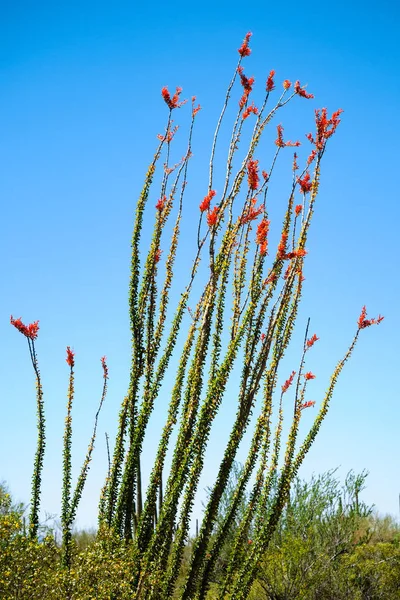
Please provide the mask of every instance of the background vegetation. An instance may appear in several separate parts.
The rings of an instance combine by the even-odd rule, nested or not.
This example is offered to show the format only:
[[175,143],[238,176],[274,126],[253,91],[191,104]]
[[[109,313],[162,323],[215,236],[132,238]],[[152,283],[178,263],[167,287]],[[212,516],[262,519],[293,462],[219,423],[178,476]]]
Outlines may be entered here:
[[[308,482],[297,480],[293,486],[291,497],[270,545],[261,562],[249,598],[253,600],[290,600],[295,598],[333,600],[394,600],[400,597],[400,526],[391,516],[381,517],[365,504],[360,497],[367,475],[349,473],[343,487],[332,471],[314,478]],[[0,595],[2,599],[57,600],[65,598],[66,579],[61,560],[60,536],[56,526],[41,526],[39,539],[31,540],[25,531],[24,506],[14,502],[4,483],[0,488]],[[68,584],[72,599],[132,599],[132,575],[135,557],[132,549],[118,538],[90,531],[78,531],[73,534],[72,567]],[[214,570],[211,588],[207,596],[209,600],[218,598],[223,584],[228,555],[231,550],[232,534],[226,543]],[[229,495],[235,490],[235,481],[241,469],[237,466],[227,489],[220,518],[223,518],[224,506],[229,506]],[[190,539],[185,549],[185,556],[179,582],[184,582],[189,563],[190,549],[194,539]],[[252,542],[252,530],[243,537],[241,552],[245,554]],[[240,510],[232,529],[238,529],[241,520]],[[245,512],[246,501],[240,509]]]

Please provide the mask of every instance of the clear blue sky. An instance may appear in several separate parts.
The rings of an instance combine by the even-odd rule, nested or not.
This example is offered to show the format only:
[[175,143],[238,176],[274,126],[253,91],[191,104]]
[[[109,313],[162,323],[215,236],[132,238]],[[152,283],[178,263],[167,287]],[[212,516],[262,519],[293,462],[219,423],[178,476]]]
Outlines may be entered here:
[[[363,2],[264,3],[208,2],[186,4],[123,2],[14,2],[4,7],[0,26],[1,220],[2,292],[0,296],[1,378],[0,475],[18,499],[28,502],[36,436],[34,380],[25,341],[9,324],[10,313],[28,322],[39,319],[41,328],[37,346],[45,393],[47,443],[43,483],[43,508],[54,514],[60,513],[61,449],[68,374],[64,350],[68,344],[76,350],[76,391],[73,451],[75,474],[84,456],[102,387],[100,357],[107,354],[110,373],[109,397],[100,419],[98,442],[78,520],[81,526],[95,524],[98,496],[106,472],[105,430],[113,437],[120,403],[127,388],[130,354],[127,302],[131,231],[136,198],[168,113],[159,93],[163,85],[184,87],[183,97],[197,96],[203,108],[194,139],[194,157],[186,200],[188,226],[206,187],[205,172],[213,130],[244,34],[252,30],[252,55],[246,62],[246,73],[254,75],[261,88],[270,69],[277,71],[277,81],[300,79],[316,97],[314,101],[297,100],[282,118],[288,137],[295,139],[311,129],[314,107],[344,108],[343,121],[324,158],[320,196],[308,247],[305,290],[299,324],[301,332],[309,315],[320,340],[309,363],[316,375],[313,398],[321,398],[332,369],[350,343],[361,307],[366,304],[370,315],[385,314],[382,325],[362,332],[360,343],[341,377],[328,417],[302,470],[303,477],[339,466],[341,477],[350,469],[371,471],[363,498],[384,513],[398,514],[399,475],[398,444],[400,409],[398,386],[399,360],[398,174],[399,106],[400,87],[398,34],[400,10],[395,2],[384,0],[372,8]],[[211,483],[216,463],[211,459],[201,483],[203,488]],[[217,421],[216,440],[224,436],[224,422]],[[185,108],[175,117],[187,123]],[[156,432],[146,448],[153,448]],[[287,362],[288,372],[297,365]],[[153,419],[155,433],[160,421]],[[200,498],[196,510],[201,517]]]

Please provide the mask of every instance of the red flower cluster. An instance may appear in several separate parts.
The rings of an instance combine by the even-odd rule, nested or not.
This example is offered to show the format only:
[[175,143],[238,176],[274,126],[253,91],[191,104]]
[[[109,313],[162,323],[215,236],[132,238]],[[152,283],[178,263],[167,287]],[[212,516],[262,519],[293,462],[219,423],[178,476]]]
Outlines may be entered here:
[[295,92],[300,96],[306,98],[306,99],[310,99],[314,98],[314,95],[312,94],[307,93],[304,88],[302,88],[299,81],[297,80],[294,85]]
[[216,191],[212,190],[210,190],[208,194],[204,197],[203,201],[200,203],[199,207],[201,212],[203,212],[210,209],[210,203],[212,199],[216,194]]
[[307,401],[300,406],[300,410],[302,410],[311,407],[315,405],[315,401]]
[[273,78],[275,74],[275,70],[271,70],[267,79],[266,84],[266,91],[268,92],[272,91],[275,87]]
[[282,387],[282,393],[285,393],[288,389],[292,383],[295,375],[297,374],[295,373],[297,372],[293,371],[289,378],[286,381]]
[[313,334],[313,336],[306,341],[306,345],[307,349],[311,348],[318,339],[319,341],[319,338],[315,335],[317,334]]
[[258,188],[259,184],[258,165],[259,161],[257,160],[251,160],[247,163],[248,177],[248,182],[250,189],[255,190]]
[[158,200],[155,206],[155,207],[158,211],[162,212],[163,208],[164,210],[166,200],[166,196],[164,195],[163,197]]
[[262,171],[262,175],[265,181],[266,180],[269,178],[268,173],[264,170]]
[[75,354],[71,349],[68,345],[66,350],[67,352],[67,356],[66,361],[68,365],[72,368],[74,367],[74,358]]
[[323,150],[325,146],[327,139],[335,133],[336,129],[340,122],[340,115],[344,110],[339,109],[333,113],[329,120],[327,116],[327,108],[323,108],[315,111],[316,121],[316,137],[315,140],[311,133],[306,136],[315,146],[317,150]]
[[269,230],[270,221],[264,218],[259,224],[257,228],[256,238],[256,242],[260,247],[260,253],[263,257],[267,254],[268,244],[267,238]]
[[296,216],[299,216],[301,213],[303,209],[303,206],[301,204],[297,204],[299,205],[296,205],[294,211]]
[[157,138],[161,141],[165,142],[169,144],[172,140],[175,134],[179,128],[179,126],[175,126],[172,130],[170,129],[167,131],[165,135],[159,134],[157,134]]
[[306,194],[310,192],[312,187],[312,184],[309,172],[307,171],[305,175],[302,180],[299,176],[297,180],[300,186],[301,190],[303,194]]
[[239,102],[240,109],[241,108],[243,108],[246,103],[251,92],[255,80],[254,77],[247,78],[244,74],[243,71],[243,67],[239,66],[238,68],[238,72],[240,76],[242,86],[243,86],[244,90],[243,94]]
[[99,360],[101,360],[103,371],[103,373],[104,379],[108,379],[108,368],[106,362],[106,356],[104,356]]
[[300,249],[289,252],[285,255],[286,260],[287,259],[291,259],[295,258],[304,257],[307,253],[307,251],[305,249],[301,248]]
[[249,42],[252,35],[252,33],[248,32],[245,37],[242,44],[238,50],[239,54],[243,57],[248,56],[251,54],[251,50],[249,47]]
[[246,214],[242,215],[241,220],[241,224],[245,224],[256,219],[263,211],[263,207],[261,206],[257,208],[255,206],[256,202],[256,198],[251,199],[251,204]]
[[207,223],[209,227],[210,227],[214,226],[217,222],[218,216],[218,212],[219,210],[217,206],[212,209],[214,210],[209,211],[207,215]]
[[299,141],[293,142],[290,141],[284,142],[283,137],[283,126],[278,124],[277,129],[277,139],[275,140],[275,144],[279,147],[283,148],[284,147],[297,147],[301,145]]
[[283,81],[283,88],[286,90],[290,89],[290,88],[292,84],[290,80],[287,79]]
[[284,273],[283,278],[286,281],[288,278],[290,273],[291,267],[291,265],[289,264],[286,269]]
[[192,117],[194,118],[196,115],[201,109],[201,107],[199,103],[197,107],[194,106],[194,104],[196,100],[196,96],[193,96],[192,99]]
[[285,144],[283,140],[283,126],[279,124],[277,127],[277,139],[275,140],[275,144],[279,147],[285,147]]
[[385,318],[379,314],[377,318],[369,319],[366,318],[367,315],[366,306],[363,306],[360,316],[358,320],[358,325],[359,329],[363,329],[370,326],[374,324],[378,324]]
[[295,152],[293,157],[293,161],[292,170],[295,172],[299,168],[297,163],[297,159],[298,157],[296,152]]
[[172,110],[180,107],[187,101],[179,102],[179,97],[182,91],[182,87],[176,87],[176,91],[172,98],[171,97],[167,87],[163,87],[161,91],[162,96],[165,102],[171,111]]
[[307,160],[307,165],[309,166],[314,160],[317,154],[317,150],[315,149],[313,149],[309,156]]
[[162,251],[161,249],[157,249],[155,253],[154,259],[156,264],[157,263],[160,261],[161,257]]
[[304,376],[307,381],[310,380],[315,379],[316,377],[311,371],[306,373],[305,374]]
[[26,325],[22,322],[21,318],[15,319],[14,320],[11,314],[10,323],[19,331],[26,337],[34,341],[38,336],[39,324],[38,326],[39,321],[36,321],[30,324]]
[[256,115],[258,115],[258,108],[254,105],[254,101],[250,106],[247,107],[243,113],[242,118],[244,120],[252,113]]
[[288,233],[284,231],[282,234],[280,242],[278,246],[278,258],[281,259],[285,259],[286,255],[286,249],[288,237]]

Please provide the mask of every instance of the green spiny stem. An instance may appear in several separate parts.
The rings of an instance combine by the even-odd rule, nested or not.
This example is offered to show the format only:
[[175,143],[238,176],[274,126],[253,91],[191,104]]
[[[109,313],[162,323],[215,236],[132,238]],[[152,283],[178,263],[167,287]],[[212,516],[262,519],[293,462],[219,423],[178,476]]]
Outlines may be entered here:
[[354,349],[358,339],[359,332],[359,328],[354,337],[352,342],[345,355],[338,363],[331,377],[330,383],[319,412],[296,457],[293,464],[293,470],[297,473],[318,432],[327,413],[330,401],[339,376],[345,364],[350,357]]
[[233,313],[232,318],[232,336],[234,335],[238,325],[241,313],[241,301],[243,290],[245,286],[247,255],[250,249],[249,238],[249,227],[245,228],[242,228],[238,246],[235,252],[233,285],[234,291],[234,298],[232,310]]
[[[169,299],[169,291],[171,286],[173,275],[173,266],[175,261],[180,231],[180,224],[182,213],[184,191],[186,187],[185,183],[187,176],[188,162],[191,155],[191,146],[194,123],[194,116],[192,113],[192,118],[188,140],[188,147],[186,155],[182,165],[183,179],[184,181],[181,187],[179,202],[179,207],[172,235],[169,252],[166,263],[166,272],[165,279],[161,295],[159,310],[159,318],[156,327],[152,344],[153,361],[157,354],[160,346],[165,323],[166,315]],[[172,192],[173,197],[180,177],[181,170],[179,170]]]
[[213,169],[214,159],[216,147],[218,136],[223,119],[224,115],[226,111],[230,95],[232,89],[237,76],[237,70],[241,63],[242,57],[240,57],[238,63],[228,87],[223,107],[217,123],[216,129],[214,134],[211,152],[210,162],[209,169],[209,184],[208,189],[211,190],[213,182]]
[[[261,544],[258,545],[257,554],[253,552],[250,560],[247,560],[245,565],[239,575],[236,586],[232,595],[232,599],[237,600],[244,600],[249,591],[255,576],[257,562],[266,548],[276,527],[281,513],[290,493],[290,483],[296,475],[300,466],[316,435],[327,412],[329,401],[332,397],[333,391],[340,373],[351,354],[357,341],[359,330],[358,330],[349,348],[344,357],[338,364],[332,376],[330,385],[327,393],[325,397],[320,411],[296,458],[293,461],[293,453],[289,447],[287,454],[288,459],[280,479],[277,495],[271,510],[271,515],[266,526],[261,533]],[[296,411],[295,420],[299,420],[301,410],[300,405]],[[249,570],[245,572],[246,565]]]
[[92,436],[88,446],[88,450],[79,475],[74,493],[72,497],[68,518],[70,525],[73,523],[76,513],[83,491],[89,469],[92,454],[96,437],[99,414],[101,410],[107,393],[107,376],[105,372],[102,394],[99,405],[95,417]]
[[[276,367],[271,367],[266,376],[264,392],[264,404],[262,412],[258,419],[254,437],[255,447],[250,449],[246,463],[247,469],[245,468],[238,486],[238,496],[233,498],[232,503],[221,533],[218,546],[222,547],[224,541],[223,532],[227,533],[235,515],[238,506],[256,462],[263,436],[264,439],[260,464],[256,475],[256,479],[243,516],[233,541],[233,547],[226,575],[220,593],[220,598],[224,598],[233,576],[240,563],[242,541],[249,529],[261,492],[269,453],[270,439],[270,424],[272,412],[272,404],[273,382],[276,376]],[[208,573],[204,572],[199,599],[203,597],[207,589],[212,570],[211,565],[207,566]],[[215,564],[217,548],[213,551]]]
[[221,340],[223,330],[224,320],[223,322],[225,307],[225,298],[229,276],[229,269],[231,261],[231,254],[228,254],[223,264],[221,276],[221,282],[219,290],[216,309],[215,326],[212,342],[212,349],[210,371],[210,380],[214,377],[218,367],[222,347]]
[[[196,453],[195,459],[192,467],[182,510],[179,528],[172,555],[168,578],[163,594],[171,593],[172,587],[174,583],[181,558],[191,509],[194,499],[194,495],[203,464],[203,455],[212,421],[217,411],[221,396],[221,389],[217,390],[211,382],[211,390],[200,412],[199,420],[197,424],[194,438],[192,442],[194,446]],[[222,391],[225,388],[227,377],[234,361],[241,338],[245,330],[242,324],[241,329],[241,333],[235,341],[237,345],[232,347],[232,355],[228,350],[226,363],[221,365],[221,370],[224,375],[222,382]],[[250,319],[251,315],[255,309],[255,305],[250,305],[245,318],[244,323]],[[252,390],[249,405],[249,411],[253,399],[257,390],[257,382]],[[261,380],[262,368],[258,372],[258,380]],[[191,591],[185,592],[190,595]],[[189,586],[193,585],[190,581]],[[216,379],[218,382],[218,375]]]
[[[179,211],[167,263],[167,273],[162,295],[160,310],[160,315],[155,334],[153,321],[155,308],[155,257],[159,244],[161,233],[172,205],[172,199],[182,171],[186,174],[187,170],[187,163],[190,156],[190,148],[193,125],[193,120],[189,136],[189,149],[175,181],[166,209],[162,211],[156,225],[151,249],[148,255],[138,306],[138,322],[142,322],[146,306],[148,306],[147,333],[147,354],[146,381],[143,403],[136,421],[136,409],[131,417],[130,447],[127,457],[124,478],[123,494],[122,494],[119,514],[122,515],[122,508],[125,507],[127,536],[131,533],[129,523],[135,487],[135,464],[131,457],[136,453],[139,457],[141,444],[144,436],[148,420],[154,404],[154,395],[150,389],[153,373],[153,363],[161,340],[168,299],[168,292],[172,278],[172,268],[176,251],[184,186],[182,186]],[[175,336],[172,344],[167,347],[168,360],[172,353],[177,333],[173,326],[171,333]],[[142,343],[141,332],[136,332],[136,355]],[[160,385],[162,376],[159,369],[158,377],[156,377],[155,388],[157,392]],[[197,267],[195,266],[192,273],[192,277],[188,287],[190,289]],[[173,323],[179,327],[181,316],[178,309],[178,319]],[[162,359],[159,364],[165,364],[164,372],[168,362]],[[140,357],[133,361],[140,364]],[[150,285],[151,294],[147,294]],[[139,368],[139,377],[143,370]],[[134,422],[136,426],[134,430],[133,426]]]
[[71,561],[71,538],[72,540],[71,524],[69,519],[71,492],[71,465],[72,421],[71,413],[74,394],[74,377],[73,364],[71,364],[70,369],[69,386],[67,400],[67,414],[65,420],[63,447],[63,474],[62,497],[61,526],[62,524],[62,539],[63,549],[61,562],[64,567],[69,569]]
[[[265,340],[265,350],[260,354],[253,371],[253,380],[249,387],[250,395],[250,400],[256,394],[261,376],[264,371],[273,337],[275,325],[278,323],[279,319],[285,319],[285,310],[282,309],[286,304],[284,297],[281,304],[281,316],[278,314],[276,319],[270,319],[270,325]],[[219,477],[224,478],[224,468],[230,469],[235,455],[237,446],[242,438],[252,405],[251,401],[246,405],[242,405],[245,412],[245,418],[242,422],[240,412],[229,442],[225,456],[227,463],[223,469],[221,465]],[[205,548],[208,542],[211,531],[211,527],[216,516],[220,496],[221,497],[224,485],[216,498],[216,503],[214,507],[214,515],[210,514],[210,522],[207,521],[208,513],[208,508],[207,506],[205,517],[203,521],[204,531],[208,526],[208,530],[205,534],[204,547],[198,549],[197,556],[198,564],[205,552]],[[277,369],[279,362],[275,360],[267,376],[267,382],[275,380]],[[265,395],[270,405],[274,385],[272,384]],[[188,577],[188,582],[190,581],[190,585],[186,589],[188,599],[193,589],[193,584]],[[203,578],[201,583],[202,591],[203,595],[207,586],[207,580]],[[194,580],[194,572],[190,575]],[[237,539],[242,538],[238,533]],[[192,560],[195,561],[196,553]],[[255,505],[254,501],[250,505]],[[259,436],[262,431],[259,430]],[[270,376],[273,372],[273,377]],[[249,522],[249,515],[247,520]],[[273,327],[270,326],[274,323]],[[280,357],[282,356],[282,350]]]
[[[290,317],[287,318],[288,299],[291,295],[292,285],[294,281],[294,271],[286,284],[287,291],[282,297],[279,311],[276,320],[276,339],[273,354],[273,361],[267,375],[265,395],[272,403],[272,396],[275,385],[279,362],[283,356],[284,350],[290,340],[292,329],[292,321],[294,320],[297,309],[297,305],[300,293],[301,280],[296,290]],[[253,515],[260,501],[260,494],[264,470],[265,472],[265,462],[260,466],[247,509],[234,541],[232,555],[221,594],[222,598],[235,572],[236,572],[242,561],[240,554],[243,536],[249,526]],[[270,481],[276,468],[277,456],[275,453],[270,472]],[[276,440],[280,438],[280,432],[278,427]],[[268,478],[267,477],[266,488],[269,494]],[[282,337],[280,332],[284,325],[284,333]]]
[[190,569],[181,600],[187,600],[193,595],[201,564],[204,560],[205,551],[209,543],[211,532],[217,516],[218,507],[224,490],[236,455],[237,449],[247,427],[253,402],[258,390],[258,386],[262,376],[268,355],[268,346],[266,345],[263,353],[264,358],[258,369],[250,371],[251,356],[246,356],[242,376],[241,388],[239,396],[239,407],[223,459],[221,463],[215,486],[212,490],[200,531],[193,551]]
[[201,573],[198,591],[198,600],[203,600],[207,593],[214,567],[220,551],[226,540],[229,531],[232,525],[240,504],[243,498],[246,487],[253,471],[257,460],[264,431],[266,454],[268,453],[270,425],[269,427],[272,408],[272,403],[269,402],[258,419],[248,456],[238,483],[234,492],[230,506],[222,524],[218,530],[210,548]]
[[156,356],[160,346],[165,323],[166,315],[169,299],[169,291],[171,287],[173,275],[173,266],[175,261],[179,235],[180,231],[181,209],[180,209],[177,217],[172,236],[170,248],[166,264],[166,274],[164,284],[161,293],[161,297],[159,309],[159,318],[155,330],[152,348],[153,356],[154,358]]
[[[199,598],[203,598],[206,593],[213,567],[219,551],[223,544],[226,536],[232,523],[246,486],[253,470],[257,459],[262,437],[263,434],[265,438],[264,445],[264,461],[268,453],[270,429],[269,426],[272,407],[272,402],[269,394],[264,393],[264,404],[262,412],[258,419],[250,450],[237,487],[227,514],[223,523],[217,534],[212,546],[209,550],[209,557],[206,561],[199,588]],[[273,321],[271,314],[270,327]],[[267,383],[269,378],[268,373],[266,377]],[[266,389],[268,388],[266,383]]]
[[28,344],[32,363],[36,377],[37,423],[38,434],[37,443],[37,447],[35,455],[34,466],[32,480],[32,486],[31,507],[29,519],[29,535],[31,539],[36,539],[39,526],[39,514],[41,486],[41,475],[43,467],[43,462],[45,446],[45,421],[44,412],[43,391],[37,357],[35,349],[34,340],[28,338]]
[[[157,528],[157,532],[163,541],[164,552],[162,553],[165,561],[169,545],[167,540],[169,540],[173,529],[174,515],[176,511],[176,507],[180,492],[184,483],[185,471],[181,469],[182,483],[177,483],[177,478],[174,479],[174,485],[175,491],[172,492],[173,500],[170,500],[171,488],[167,485],[164,501],[164,512],[161,516]],[[178,439],[175,456],[178,467],[181,460],[181,452],[177,450],[182,446],[186,449],[189,438],[192,430],[193,416],[194,410],[192,393],[186,398],[191,398],[191,405],[186,403],[182,415],[189,414],[189,420],[183,415],[183,428]],[[188,385],[188,390],[193,389],[193,383],[194,379],[198,378],[198,368],[199,360],[196,359],[193,364],[192,375],[189,374]],[[217,258],[216,265],[216,271],[217,277],[220,272],[221,264],[221,260]],[[163,525],[169,528],[170,533],[168,536],[166,531],[161,529]],[[171,473],[177,472],[172,465]],[[204,323],[206,323],[203,315],[203,326],[202,331],[204,331]],[[155,539],[153,538],[152,546],[154,550]],[[214,294],[210,294],[212,300],[214,303]],[[200,336],[198,344],[202,345]],[[165,511],[170,511],[167,517]]]
[[[176,424],[178,411],[181,402],[186,366],[190,356],[196,330],[196,322],[193,322],[190,328],[188,336],[183,349],[169,408],[167,421],[163,429],[153,469],[150,476],[150,482],[146,494],[146,501],[139,526],[137,543],[143,553],[148,545],[152,531],[152,521],[151,516],[156,505],[157,493],[158,486],[160,485],[165,458],[167,452],[169,439],[172,432],[172,428]],[[159,515],[162,508],[161,493],[160,498]]]
[[[139,247],[143,222],[143,216],[155,172],[156,164],[160,157],[163,144],[162,140],[147,172],[144,184],[136,206],[136,213],[131,245],[132,249],[131,260],[131,272],[129,292],[129,308],[132,339],[132,361],[129,391],[128,390],[129,404],[128,410],[129,414],[130,439],[131,443],[136,419],[136,411],[137,389],[143,368],[142,361],[142,337],[141,320],[138,313],[138,295],[140,272],[140,251]],[[115,526],[117,530],[121,529],[123,512],[128,513],[128,529],[132,511],[133,497],[135,484],[132,463],[126,465],[123,476],[124,486],[122,495],[124,500],[119,506],[117,512]],[[118,468],[122,467],[122,463]],[[169,118],[168,127],[170,123]]]
[[136,468],[137,476],[137,511],[136,509],[137,520],[139,520],[141,515],[143,506],[142,505],[142,493],[141,472],[141,464],[140,455],[138,455],[137,458]]
[[134,458],[137,454],[144,438],[146,427],[164,375],[166,370],[176,342],[180,326],[187,303],[189,292],[188,289],[183,295],[180,300],[177,312],[174,318],[164,352],[159,362],[153,385],[147,396],[144,400],[137,418],[137,426],[135,430],[135,435],[127,453],[125,469],[118,498],[114,526],[119,531],[122,524],[122,520],[127,508],[127,493],[128,487],[134,480]]
[[128,408],[128,396],[126,396],[123,402],[119,415],[119,422],[117,434],[109,480],[105,493],[106,497],[106,502],[104,514],[108,526],[111,526],[114,514],[122,472],[122,464],[124,452],[124,441],[127,428]]
[[[191,445],[188,446],[187,429],[182,431],[181,446],[178,439],[174,458],[178,468],[174,480],[168,482],[165,494],[163,509],[160,515],[158,525],[149,550],[153,553],[158,547],[158,563],[162,569],[168,557],[169,547],[173,532],[174,522],[180,495],[185,482],[191,456]],[[188,382],[190,386],[190,403],[188,407],[191,412],[188,421],[193,421],[197,410],[203,383],[203,371],[210,337],[212,312],[214,300],[214,295],[210,293],[211,299],[205,313],[192,367],[192,377]],[[173,466],[170,473],[174,473]]]

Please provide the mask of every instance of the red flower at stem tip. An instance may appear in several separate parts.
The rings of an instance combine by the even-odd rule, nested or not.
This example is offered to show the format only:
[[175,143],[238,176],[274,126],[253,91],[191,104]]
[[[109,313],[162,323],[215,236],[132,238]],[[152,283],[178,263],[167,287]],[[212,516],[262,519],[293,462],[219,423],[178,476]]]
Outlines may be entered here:
[[239,103],[240,108],[243,108],[246,103],[251,92],[255,80],[254,77],[247,78],[244,74],[243,69],[240,65],[237,69],[240,77],[241,83],[244,89],[244,91]]
[[256,242],[260,247],[260,254],[264,257],[267,253],[268,245],[267,236],[269,231],[270,221],[265,218],[264,217],[258,225],[256,236]]
[[278,246],[278,258],[281,259],[285,259],[286,255],[286,250],[288,235],[288,233],[284,231],[285,232],[282,232],[281,240]]
[[99,360],[101,360],[103,371],[103,375],[104,379],[108,379],[108,367],[106,363],[106,356],[104,356]]
[[212,209],[214,210],[209,211],[207,215],[207,223],[209,227],[216,225],[218,217],[218,212],[219,210],[217,206]]
[[289,259],[298,258],[304,257],[307,253],[306,249],[300,248],[299,249],[289,252],[284,256],[285,259]]
[[308,381],[309,380],[314,379],[317,377],[311,372],[311,371],[304,374],[304,378]]
[[199,103],[197,106],[196,108],[195,106],[196,96],[193,96],[192,99],[192,117],[194,118],[196,115],[201,109],[201,107]]
[[74,361],[75,351],[74,353],[68,345],[66,350],[67,352],[67,356],[66,361],[68,365],[72,368],[74,367]]
[[203,201],[200,203],[199,207],[201,212],[203,212],[210,209],[210,203],[212,199],[216,194],[216,190],[210,190],[208,194],[204,197]]
[[16,319],[15,320],[11,314],[10,323],[19,331],[26,337],[34,341],[38,336],[39,325],[39,321],[36,321],[30,324],[26,325],[22,322],[21,318]]
[[300,406],[300,410],[302,410],[311,407],[315,405],[315,401],[307,401]]
[[[340,116],[343,110],[339,109],[332,114],[331,118],[327,117],[327,108],[323,108],[315,111],[316,129],[316,138],[310,133],[306,136],[311,143],[315,144],[315,149],[320,152],[324,149],[327,139],[335,133],[336,129],[340,122]],[[314,156],[312,152],[308,160],[312,162]]]
[[307,99],[311,99],[314,98],[314,95],[309,93],[307,93],[305,89],[301,87],[300,82],[297,80],[294,85],[294,87],[296,94]]
[[297,374],[295,373],[297,372],[293,371],[292,372],[288,379],[287,379],[282,387],[282,393],[285,393],[288,389],[292,383],[295,375]]
[[243,57],[248,56],[251,54],[251,50],[249,47],[249,42],[252,35],[252,33],[248,32],[245,37],[242,44],[238,50],[239,54]]
[[155,206],[156,209],[161,213],[164,208],[166,200],[166,196],[164,195],[163,197],[158,200]]
[[259,161],[257,160],[249,160],[247,164],[248,178],[248,182],[250,189],[255,190],[258,188],[259,184],[258,165]]
[[256,219],[263,211],[263,207],[261,206],[257,208],[255,206],[256,202],[256,198],[252,198],[250,206],[248,209],[246,213],[242,215],[241,220],[241,224],[245,224],[250,222]]
[[294,211],[295,209],[295,215],[298,216],[300,215],[303,209],[303,207],[300,203],[299,205],[296,205]]
[[299,176],[297,180],[300,186],[301,190],[303,194],[306,194],[310,192],[312,187],[312,181],[309,180],[311,179],[309,171],[308,173],[308,170],[302,180]]
[[182,87],[176,87],[176,91],[174,95],[171,97],[167,87],[166,86],[162,88],[161,93],[162,96],[169,109],[172,110],[176,108],[180,108],[186,101],[179,102],[179,97],[182,91]]
[[283,137],[283,127],[280,123],[277,127],[277,139],[275,140],[275,144],[279,147],[281,148],[286,147],[298,147],[302,144],[298,141],[294,142],[290,141],[284,142]]
[[258,109],[254,104],[254,102],[252,102],[252,104],[247,107],[243,113],[242,118],[244,120],[252,113],[256,115],[258,115]]
[[266,91],[268,92],[272,91],[275,87],[273,78],[275,74],[275,70],[271,70],[267,79],[266,84]]
[[306,341],[306,345],[307,349],[311,348],[318,339],[319,341],[319,338],[315,335],[317,334],[313,334],[313,336]]
[[367,315],[366,306],[363,306],[360,316],[358,320],[358,325],[359,329],[363,329],[368,327],[374,324],[379,324],[385,318],[379,314],[377,318],[369,319],[366,318]]

